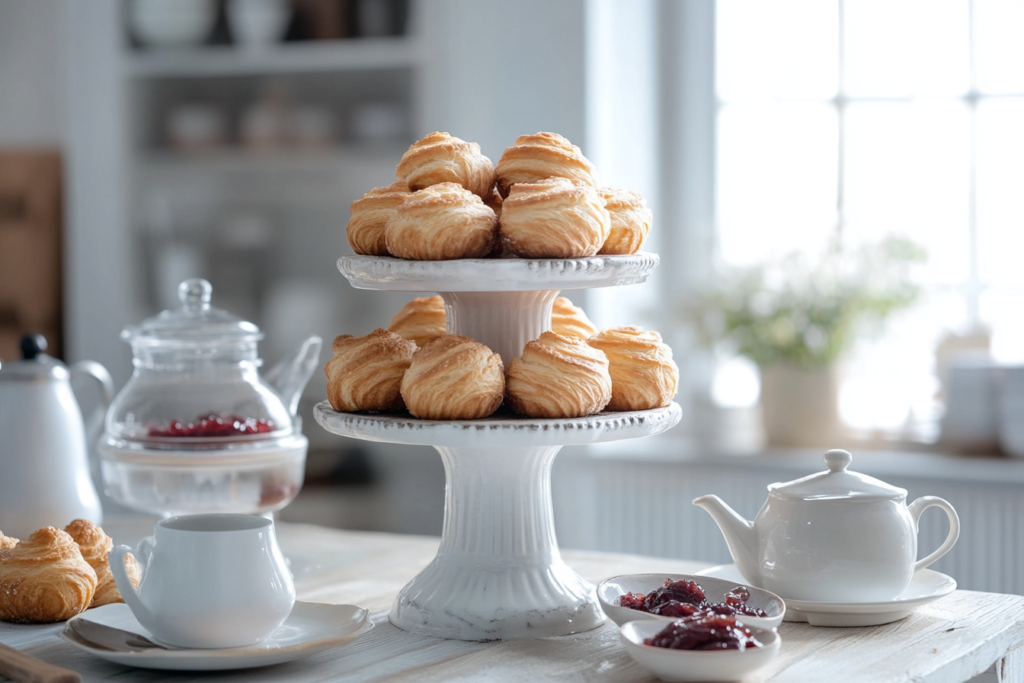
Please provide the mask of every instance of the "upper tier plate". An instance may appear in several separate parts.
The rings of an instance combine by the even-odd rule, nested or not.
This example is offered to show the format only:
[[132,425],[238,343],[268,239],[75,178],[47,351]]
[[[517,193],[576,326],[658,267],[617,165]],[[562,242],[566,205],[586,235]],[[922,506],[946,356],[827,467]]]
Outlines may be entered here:
[[632,255],[614,256],[598,256],[574,259],[470,259],[443,261],[420,261],[372,256],[346,256],[337,260],[338,268],[356,289],[420,292],[469,292],[585,289],[643,283],[659,262],[659,256],[649,252],[640,252]]
[[644,411],[626,412],[607,412],[582,418],[541,419],[507,416],[468,420],[435,421],[418,419],[406,414],[340,413],[333,410],[328,402],[324,401],[314,407],[316,421],[328,431],[339,435],[373,441],[414,445],[431,445],[445,447],[525,447],[563,445],[579,445],[649,436],[664,432],[678,423],[682,413],[680,406],[673,402],[667,407]]

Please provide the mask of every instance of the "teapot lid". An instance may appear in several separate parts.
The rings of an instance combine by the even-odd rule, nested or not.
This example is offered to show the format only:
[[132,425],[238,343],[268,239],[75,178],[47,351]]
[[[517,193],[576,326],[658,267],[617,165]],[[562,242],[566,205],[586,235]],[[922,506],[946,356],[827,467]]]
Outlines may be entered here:
[[33,380],[43,381],[54,380],[66,380],[69,376],[67,368],[61,361],[45,354],[47,343],[44,336],[36,334],[25,334],[20,340],[20,350],[22,354],[22,361],[4,362],[0,367],[0,381],[12,380],[16,381]]
[[895,487],[870,476],[847,470],[853,458],[847,450],[835,449],[829,451],[823,456],[829,471],[816,473],[799,479],[784,483],[775,483],[768,486],[769,494],[791,500],[834,500],[838,499],[879,500],[904,499],[908,492],[904,489]]
[[178,286],[178,295],[182,308],[175,310],[167,310],[136,325],[127,326],[121,333],[121,339],[132,344],[157,345],[168,343],[177,346],[232,344],[258,341],[263,336],[257,326],[221,309],[211,306],[212,286],[206,279],[195,278],[185,280]]

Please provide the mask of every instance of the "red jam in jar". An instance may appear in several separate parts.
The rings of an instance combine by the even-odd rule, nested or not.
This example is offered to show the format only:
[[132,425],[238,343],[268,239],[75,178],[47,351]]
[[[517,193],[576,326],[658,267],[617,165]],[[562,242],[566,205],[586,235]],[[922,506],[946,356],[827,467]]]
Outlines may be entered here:
[[150,425],[147,429],[148,437],[217,437],[251,435],[273,432],[275,428],[273,421],[230,415],[208,414],[197,418],[195,422],[181,422],[177,420],[172,420],[165,426]]

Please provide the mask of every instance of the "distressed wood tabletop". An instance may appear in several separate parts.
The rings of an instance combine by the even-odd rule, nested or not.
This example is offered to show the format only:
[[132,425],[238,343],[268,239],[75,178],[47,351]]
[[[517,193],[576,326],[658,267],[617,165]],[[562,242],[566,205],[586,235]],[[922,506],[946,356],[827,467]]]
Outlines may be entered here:
[[[295,575],[299,600],[355,604],[368,608],[377,626],[365,636],[345,646],[290,663],[234,672],[168,672],[131,668],[107,662],[80,651],[56,637],[63,625],[28,626],[0,623],[0,642],[44,660],[79,672],[85,681],[155,682],[188,680],[228,682],[236,681],[359,682],[396,680],[422,682],[496,681],[623,682],[658,680],[632,661],[620,645],[617,627],[610,621],[596,630],[572,636],[494,643],[450,641],[406,633],[388,624],[387,613],[399,589],[433,558],[439,538],[342,531],[313,526],[278,523],[278,536]],[[850,628],[825,628],[785,622],[779,629],[784,644],[774,663],[746,679],[752,683],[869,682],[958,683],[988,672],[987,680],[1024,683],[1024,596],[957,591],[919,609],[904,620],[882,626]],[[617,574],[646,572],[691,573],[707,566],[697,562],[593,552],[562,551],[567,564],[594,583]],[[151,530],[152,520],[114,519],[104,525],[117,543],[133,544]]]

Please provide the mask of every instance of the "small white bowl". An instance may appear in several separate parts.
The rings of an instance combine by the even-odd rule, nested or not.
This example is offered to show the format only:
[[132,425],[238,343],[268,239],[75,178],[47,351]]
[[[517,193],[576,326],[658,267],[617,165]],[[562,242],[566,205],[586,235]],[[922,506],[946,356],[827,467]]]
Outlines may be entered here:
[[744,650],[726,650],[704,651],[679,650],[643,645],[644,639],[654,636],[666,626],[666,621],[640,620],[626,623],[620,627],[620,634],[623,645],[628,653],[637,663],[653,672],[662,680],[683,682],[700,681],[714,682],[739,680],[770,662],[780,652],[781,638],[775,630],[750,627],[751,632],[763,646]]
[[[597,588],[597,593],[602,609],[608,617],[620,626],[632,621],[643,620],[656,620],[662,622],[671,622],[677,618],[651,614],[620,606],[618,598],[629,592],[646,594],[663,585],[666,579],[676,581],[684,579],[697,582],[704,591],[708,602],[714,603],[723,602],[725,594],[738,585],[735,581],[687,574],[631,574],[613,577],[605,580]],[[782,622],[786,609],[783,599],[769,591],[751,586],[746,586],[750,594],[747,604],[753,608],[764,610],[768,617],[738,616],[739,620],[747,626],[768,629],[776,628]]]

